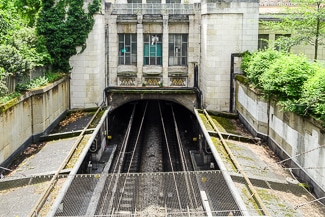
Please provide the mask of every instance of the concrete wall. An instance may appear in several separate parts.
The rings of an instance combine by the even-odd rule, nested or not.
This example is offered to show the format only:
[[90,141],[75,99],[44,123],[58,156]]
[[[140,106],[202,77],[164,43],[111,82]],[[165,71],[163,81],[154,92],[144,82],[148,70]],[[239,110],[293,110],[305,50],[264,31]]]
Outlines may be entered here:
[[325,133],[319,123],[311,119],[307,119],[290,112],[284,112],[282,108],[278,106],[276,101],[271,100],[270,102],[265,101],[262,96],[253,91],[237,81],[236,84],[236,108],[242,120],[249,128],[253,134],[262,136],[267,139],[269,145],[274,152],[282,159],[289,159],[284,162],[288,168],[300,168],[291,171],[300,178],[302,182],[310,184],[314,189],[315,194],[319,197],[325,197],[325,191]]
[[83,52],[76,55],[70,58],[70,64],[73,68],[71,72],[71,90],[70,94],[71,100],[71,108],[87,108],[96,107],[103,102],[103,92],[106,86],[106,71],[105,52],[105,20],[104,15],[100,14],[94,14],[95,24],[86,41],[87,48]]
[[[307,56],[307,58],[312,59],[314,58],[314,54],[315,50],[314,47],[315,46],[302,44],[298,46],[293,46],[290,50],[290,52],[297,54],[303,54]],[[275,32],[267,29],[262,25],[260,25],[258,34],[265,34],[269,35],[269,40],[272,42],[270,43],[274,42],[275,38],[275,34],[284,34],[287,32]],[[320,61],[325,62],[325,47],[323,46],[319,46],[318,49],[318,58],[316,58]]]
[[34,136],[36,136],[42,133],[69,108],[69,79],[66,77],[43,88],[35,89],[18,98],[13,100],[6,104],[0,107],[0,133],[1,137],[0,142],[0,163],[3,164],[12,155],[25,144],[28,145],[32,142]]
[[201,1],[201,48],[200,75],[200,87],[204,94],[203,105],[207,110],[229,111],[230,95],[230,68],[231,54],[242,52],[248,50],[256,50],[257,46],[259,5],[257,1],[215,1]]

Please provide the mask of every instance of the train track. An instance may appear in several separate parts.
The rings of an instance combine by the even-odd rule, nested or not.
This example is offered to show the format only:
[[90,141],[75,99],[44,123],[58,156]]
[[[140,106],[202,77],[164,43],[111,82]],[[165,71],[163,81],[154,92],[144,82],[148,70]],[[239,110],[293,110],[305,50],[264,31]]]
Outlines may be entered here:
[[[179,210],[186,209],[187,204],[182,203],[182,197],[191,198],[191,206],[198,206],[195,200],[193,184],[190,178],[185,176],[180,183],[175,174],[178,171],[187,171],[191,167],[187,165],[186,157],[184,152],[180,134],[178,130],[177,116],[174,111],[172,104],[162,105],[158,102],[146,102],[144,107],[134,104],[119,152],[115,159],[115,164],[110,172],[112,176],[106,184],[105,189],[111,189],[102,198],[96,213],[98,215],[117,215],[126,214],[130,215],[156,205],[166,203],[163,197],[156,197],[152,195],[163,195],[167,194],[168,190],[163,188],[172,188],[176,189],[177,204],[166,204],[166,206],[173,206]],[[164,173],[169,172],[173,177],[173,186],[164,186],[164,180],[157,176],[149,175],[155,173]],[[187,187],[187,192],[180,192],[177,188],[185,183]]]

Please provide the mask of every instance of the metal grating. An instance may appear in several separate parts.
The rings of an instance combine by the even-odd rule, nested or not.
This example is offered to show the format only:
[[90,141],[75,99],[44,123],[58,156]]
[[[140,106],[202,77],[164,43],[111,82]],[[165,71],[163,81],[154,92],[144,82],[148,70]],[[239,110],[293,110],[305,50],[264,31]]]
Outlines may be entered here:
[[122,174],[88,175],[80,175],[76,176],[73,182],[63,200],[59,210],[58,209],[55,216],[142,216],[179,216],[183,214],[189,216],[228,216],[230,213],[235,216],[240,216],[241,214],[220,171],[206,171],[204,172],[186,172],[164,173],[144,173]]

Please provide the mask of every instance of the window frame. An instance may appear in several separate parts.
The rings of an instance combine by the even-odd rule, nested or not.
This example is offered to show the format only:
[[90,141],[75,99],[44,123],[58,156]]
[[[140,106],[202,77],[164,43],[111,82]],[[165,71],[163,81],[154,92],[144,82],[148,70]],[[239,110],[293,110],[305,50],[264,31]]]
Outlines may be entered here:
[[188,34],[169,34],[168,49],[168,65],[171,66],[187,66],[188,64]]
[[131,33],[119,33],[118,36],[118,64],[121,65],[137,65],[137,34]]
[[[157,65],[161,66],[163,62],[162,56],[162,34],[144,34],[143,39],[144,46],[143,47],[143,65]],[[159,38],[156,40],[153,39],[155,36]]]

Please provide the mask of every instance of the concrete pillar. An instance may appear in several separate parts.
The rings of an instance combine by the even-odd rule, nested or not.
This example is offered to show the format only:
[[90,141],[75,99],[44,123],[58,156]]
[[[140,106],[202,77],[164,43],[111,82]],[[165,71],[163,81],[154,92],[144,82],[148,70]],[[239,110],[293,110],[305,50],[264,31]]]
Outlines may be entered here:
[[142,21],[143,19],[143,15],[141,14],[138,15],[137,33],[137,77],[138,81],[137,82],[138,86],[141,86],[143,81],[142,82],[143,76],[143,48],[143,25]]
[[163,74],[163,78],[162,83],[163,81],[163,86],[168,86],[168,50],[169,36],[168,19],[168,15],[163,15],[163,51],[163,64],[162,62],[163,71],[162,69]]
[[203,0],[201,4],[201,44],[200,87],[203,92],[203,105],[207,110],[229,111],[230,105],[230,72],[231,54],[241,52],[248,50],[255,50],[257,47],[258,21],[259,5],[257,0],[255,1],[246,0],[242,1],[212,1]]

